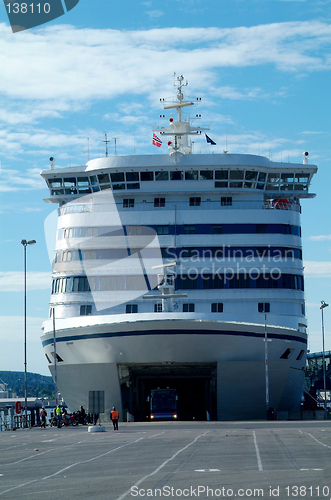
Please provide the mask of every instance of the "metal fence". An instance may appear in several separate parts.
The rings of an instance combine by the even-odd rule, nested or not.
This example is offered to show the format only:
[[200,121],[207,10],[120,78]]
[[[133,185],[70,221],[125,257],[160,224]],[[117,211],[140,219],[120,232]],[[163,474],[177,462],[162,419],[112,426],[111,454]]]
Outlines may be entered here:
[[8,405],[5,407],[0,408],[0,431],[20,429],[19,428],[31,427],[31,415],[29,412],[27,415],[27,426],[25,419],[25,414],[16,415],[14,406]]

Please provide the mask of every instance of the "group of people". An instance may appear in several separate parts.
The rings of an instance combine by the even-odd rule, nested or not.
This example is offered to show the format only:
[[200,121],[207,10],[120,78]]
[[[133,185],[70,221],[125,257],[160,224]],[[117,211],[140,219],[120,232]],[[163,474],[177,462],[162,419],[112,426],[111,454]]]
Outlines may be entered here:
[[[66,426],[71,425],[93,423],[95,426],[98,416],[98,415],[91,416],[86,414],[85,410],[82,405],[79,410],[80,411],[68,414],[66,409],[59,404],[55,409],[53,416],[54,422],[56,422],[57,427],[60,428],[64,425]],[[119,413],[114,406],[110,414],[110,418],[113,424],[114,430],[118,430]],[[46,428],[46,422],[47,412],[44,406],[43,406],[40,413],[41,419],[41,428]]]
[[88,423],[88,417],[85,410],[83,406],[81,406],[79,411],[68,414],[67,410],[59,404],[55,410],[54,415],[56,419],[57,427],[60,428],[62,424],[66,426],[70,425],[74,425],[81,424],[83,425]]

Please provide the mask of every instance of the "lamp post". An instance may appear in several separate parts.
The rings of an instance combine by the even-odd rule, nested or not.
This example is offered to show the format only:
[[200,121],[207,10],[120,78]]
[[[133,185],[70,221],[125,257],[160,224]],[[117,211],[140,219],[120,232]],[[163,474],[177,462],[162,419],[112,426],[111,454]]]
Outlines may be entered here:
[[21,243],[24,249],[24,387],[25,409],[25,427],[27,427],[27,370],[27,361],[26,338],[26,321],[27,317],[26,308],[26,249],[28,245],[36,244],[36,240],[27,240],[22,239]]
[[265,312],[265,336],[264,340],[265,344],[265,375],[266,395],[266,402],[267,420],[269,417],[269,388],[268,359],[268,345],[267,324],[267,315]]
[[324,397],[324,409],[325,413],[324,418],[327,419],[327,411],[326,392],[326,375],[325,358],[325,354],[324,333],[324,317],[323,312],[324,308],[328,307],[330,305],[324,302],[326,301],[321,301],[321,305],[320,307],[322,319],[322,336],[323,356],[323,377]]

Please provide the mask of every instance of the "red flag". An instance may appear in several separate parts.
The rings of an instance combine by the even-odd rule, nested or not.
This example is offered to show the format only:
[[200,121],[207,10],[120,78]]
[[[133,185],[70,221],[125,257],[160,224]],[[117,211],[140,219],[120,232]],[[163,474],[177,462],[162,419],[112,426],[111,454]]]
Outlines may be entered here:
[[157,137],[155,133],[153,133],[153,145],[158,146],[156,147],[161,147],[162,143],[162,141]]

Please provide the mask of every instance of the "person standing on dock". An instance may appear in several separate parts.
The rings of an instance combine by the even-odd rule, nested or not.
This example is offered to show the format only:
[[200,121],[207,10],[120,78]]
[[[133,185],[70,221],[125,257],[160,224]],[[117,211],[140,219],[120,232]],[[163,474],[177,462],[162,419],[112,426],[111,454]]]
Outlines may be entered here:
[[57,419],[57,427],[60,428],[61,428],[61,422],[62,416],[61,405],[59,404],[56,409],[55,412]]
[[114,406],[111,412],[110,417],[111,419],[113,424],[114,430],[118,430],[118,425],[119,413]]
[[46,428],[46,419],[47,413],[44,406],[43,405],[40,413],[41,417],[41,428]]

